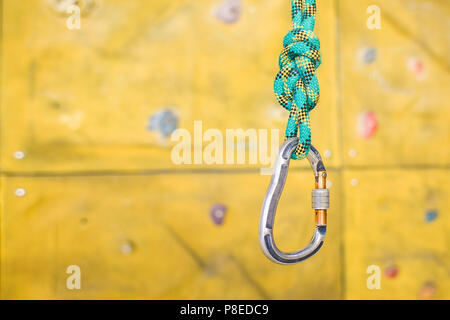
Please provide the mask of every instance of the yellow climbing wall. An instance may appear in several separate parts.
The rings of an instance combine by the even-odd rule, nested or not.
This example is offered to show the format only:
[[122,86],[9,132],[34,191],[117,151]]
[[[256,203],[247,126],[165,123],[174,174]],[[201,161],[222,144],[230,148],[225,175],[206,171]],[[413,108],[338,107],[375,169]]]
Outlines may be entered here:
[[[332,201],[326,245],[314,258],[294,266],[278,266],[268,261],[260,251],[257,237],[260,208],[270,177],[260,173],[261,164],[175,164],[170,155],[175,143],[167,137],[175,127],[188,129],[194,141],[194,121],[202,121],[202,130],[217,129],[224,134],[227,129],[280,129],[280,143],[287,115],[275,102],[272,90],[282,38],[290,26],[289,0],[175,0],[171,1],[111,0],[0,0],[1,20],[0,144],[1,238],[0,294],[3,299],[61,298],[67,299],[122,298],[179,299],[383,299],[450,298],[449,216],[449,115],[447,111],[449,71],[447,28],[450,6],[446,1],[381,1],[318,0],[317,32],[322,44],[323,63],[318,72],[322,100],[312,114],[313,144],[322,152],[329,174]],[[307,243],[313,230],[313,215],[309,205],[313,178],[306,161],[293,163],[277,217],[275,235],[281,248],[292,251]],[[66,269],[73,264],[81,268],[81,290],[68,290]],[[81,29],[69,29],[72,16],[65,11],[71,1],[81,9]],[[380,28],[371,29],[367,24],[375,6],[380,9]],[[235,141],[230,144],[248,156],[255,144]],[[371,287],[372,274],[370,267],[379,268],[379,289]]]

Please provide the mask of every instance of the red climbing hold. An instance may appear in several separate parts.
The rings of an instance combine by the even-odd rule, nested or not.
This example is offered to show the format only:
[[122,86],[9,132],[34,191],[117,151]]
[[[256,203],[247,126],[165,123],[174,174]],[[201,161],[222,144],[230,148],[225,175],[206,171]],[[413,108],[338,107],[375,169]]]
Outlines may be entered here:
[[384,274],[387,278],[395,278],[398,274],[399,269],[395,266],[390,266],[386,268],[385,267]]

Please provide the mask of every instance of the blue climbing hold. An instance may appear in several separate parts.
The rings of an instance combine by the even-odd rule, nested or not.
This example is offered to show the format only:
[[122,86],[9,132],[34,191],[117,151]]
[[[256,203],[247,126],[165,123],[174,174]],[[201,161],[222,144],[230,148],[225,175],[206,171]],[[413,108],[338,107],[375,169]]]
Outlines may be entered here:
[[425,219],[426,223],[430,223],[437,219],[438,215],[438,214],[437,210],[428,210],[425,214]]

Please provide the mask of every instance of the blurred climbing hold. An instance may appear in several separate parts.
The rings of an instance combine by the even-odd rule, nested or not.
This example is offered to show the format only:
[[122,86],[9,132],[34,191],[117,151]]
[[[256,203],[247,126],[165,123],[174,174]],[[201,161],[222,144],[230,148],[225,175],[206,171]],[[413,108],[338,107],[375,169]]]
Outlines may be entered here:
[[48,5],[54,10],[54,12],[61,14],[65,14],[69,13],[67,12],[70,7],[75,5],[79,7],[82,15],[86,15],[90,13],[94,8],[98,6],[98,1],[100,0],[47,0]]
[[434,297],[436,295],[437,291],[436,285],[434,282],[428,281],[423,284],[419,292],[419,297],[422,299],[430,299]]
[[16,190],[15,188],[14,194],[18,197],[24,197],[26,194],[27,193],[25,189],[23,188],[17,188]]
[[415,57],[414,57],[407,59],[407,68],[415,75],[418,80],[422,80],[426,77],[425,66],[422,60],[419,59]]
[[84,217],[80,219],[80,224],[82,225],[86,225],[88,223],[88,219],[85,217]]
[[377,131],[378,129],[378,120],[374,111],[366,111],[361,114],[358,118],[358,131],[360,136],[365,139],[369,139],[373,137]]
[[18,160],[21,160],[25,158],[25,152],[24,152],[20,150],[16,151],[15,151],[13,155],[14,158]]
[[352,150],[349,150],[348,154],[351,158],[355,158],[357,155],[357,151],[354,149],[350,149]]
[[388,278],[392,279],[397,277],[399,270],[397,266],[395,265],[391,265],[387,267],[386,267],[384,271],[384,275]]
[[438,214],[437,210],[427,210],[425,214],[425,219],[426,223],[430,223],[437,219],[438,215]]
[[216,225],[222,225],[224,221],[225,216],[227,211],[227,207],[225,205],[218,203],[212,206],[210,210],[210,216],[213,221]]
[[156,131],[160,133],[163,138],[166,138],[171,135],[174,130],[178,128],[178,117],[172,111],[167,109],[168,110],[163,110],[156,113],[151,116],[149,120],[147,128],[152,131]]
[[376,48],[370,47],[366,47],[362,49],[361,49],[359,53],[360,59],[362,63],[368,65],[368,64],[372,64],[376,59],[377,57],[377,52]]
[[358,185],[359,183],[358,179],[354,178],[353,177],[350,181],[350,185],[354,187]]
[[240,18],[242,11],[242,5],[241,0],[225,0],[216,8],[215,13],[216,18],[223,22],[223,23],[230,24],[234,23]]
[[122,254],[127,255],[131,254],[136,249],[136,245],[135,244],[132,240],[128,239],[124,239],[121,244],[120,249],[122,253]]

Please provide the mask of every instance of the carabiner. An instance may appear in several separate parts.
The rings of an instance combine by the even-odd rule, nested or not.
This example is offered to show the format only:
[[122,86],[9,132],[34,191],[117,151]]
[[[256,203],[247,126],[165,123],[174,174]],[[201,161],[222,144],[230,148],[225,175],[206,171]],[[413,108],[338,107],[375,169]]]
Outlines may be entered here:
[[292,253],[285,253],[279,250],[275,244],[273,234],[274,221],[277,207],[287,176],[291,155],[298,144],[298,138],[290,138],[281,146],[275,166],[273,176],[264,200],[261,215],[259,237],[261,247],[265,255],[274,262],[281,264],[294,264],[309,258],[319,251],[322,246],[325,239],[327,220],[327,210],[329,207],[329,191],[326,187],[326,179],[327,175],[320,154],[312,145],[307,157],[315,174],[315,188],[312,192],[312,206],[315,211],[315,219],[316,227],[314,235],[309,245],[302,250]]

